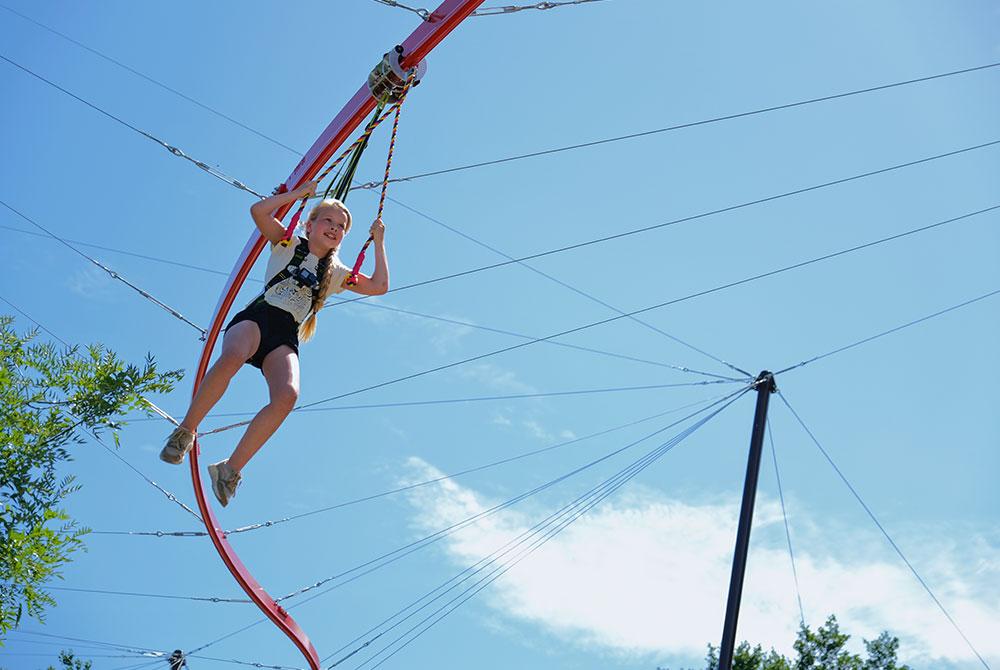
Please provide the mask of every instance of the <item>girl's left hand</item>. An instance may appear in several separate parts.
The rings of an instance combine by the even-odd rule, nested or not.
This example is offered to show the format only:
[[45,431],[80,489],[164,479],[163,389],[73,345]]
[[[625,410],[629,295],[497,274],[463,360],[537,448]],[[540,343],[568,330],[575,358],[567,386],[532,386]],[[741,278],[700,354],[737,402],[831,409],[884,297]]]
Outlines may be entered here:
[[376,219],[373,223],[370,229],[370,234],[374,242],[379,245],[382,245],[384,241],[385,226],[381,219]]

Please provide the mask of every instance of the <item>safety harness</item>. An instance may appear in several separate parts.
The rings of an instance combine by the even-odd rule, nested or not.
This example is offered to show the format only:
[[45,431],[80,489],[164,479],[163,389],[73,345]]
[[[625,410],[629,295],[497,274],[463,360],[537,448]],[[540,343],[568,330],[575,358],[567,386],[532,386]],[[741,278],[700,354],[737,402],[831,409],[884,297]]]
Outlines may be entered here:
[[[301,265],[309,253],[308,239],[300,238],[294,250],[293,255],[288,264],[267,281],[261,294],[251,302],[251,306],[257,305],[265,301],[265,294],[273,287],[289,278],[294,278],[299,286],[310,288],[314,299],[318,292],[320,281],[316,275]],[[287,245],[290,241],[282,240],[279,244]]]

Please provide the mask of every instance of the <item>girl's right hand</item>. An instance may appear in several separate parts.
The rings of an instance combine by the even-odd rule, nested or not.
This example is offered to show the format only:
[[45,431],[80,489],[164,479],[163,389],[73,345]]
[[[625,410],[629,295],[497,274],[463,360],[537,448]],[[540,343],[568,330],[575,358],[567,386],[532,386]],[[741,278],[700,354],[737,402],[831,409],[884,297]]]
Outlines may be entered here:
[[318,187],[318,181],[307,181],[298,188],[295,192],[296,198],[299,199],[311,197],[315,195]]

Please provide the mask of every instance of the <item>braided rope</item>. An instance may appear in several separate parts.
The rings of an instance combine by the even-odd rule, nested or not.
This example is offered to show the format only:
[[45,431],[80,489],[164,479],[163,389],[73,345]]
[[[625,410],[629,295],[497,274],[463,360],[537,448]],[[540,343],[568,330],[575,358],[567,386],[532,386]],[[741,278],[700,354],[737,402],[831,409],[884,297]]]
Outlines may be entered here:
[[[415,71],[413,71],[404,86],[399,101],[383,114],[372,120],[360,136],[348,147],[316,178],[317,182],[323,181],[338,165],[360,145],[367,140],[375,129],[392,113],[396,112],[396,120],[398,124],[398,113],[415,76]],[[291,239],[293,233],[308,202],[309,198],[307,197],[302,199],[291,219],[284,236],[285,240]]]
[[[416,70],[412,70],[408,77],[401,94],[399,102],[393,107],[395,114],[391,134],[383,180],[381,186],[381,190],[377,213],[375,219],[380,221],[383,213],[390,176],[391,167],[397,135],[401,106],[415,78]],[[365,254],[368,248],[373,241],[373,236],[370,235],[362,247],[354,264],[351,273],[346,282],[349,287],[357,284],[360,270],[365,258]]]

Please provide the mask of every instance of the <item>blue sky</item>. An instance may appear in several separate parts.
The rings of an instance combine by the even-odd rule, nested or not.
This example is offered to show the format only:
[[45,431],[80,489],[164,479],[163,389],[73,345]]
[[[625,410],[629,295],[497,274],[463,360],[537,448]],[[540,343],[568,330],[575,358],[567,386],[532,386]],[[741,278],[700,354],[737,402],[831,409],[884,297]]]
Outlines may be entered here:
[[[556,10],[468,20],[430,56],[428,75],[404,108],[393,171],[400,176],[669,126],[998,62],[1000,10],[992,3],[679,4],[648,0],[610,0]],[[735,391],[732,384],[385,408],[335,407],[700,382],[713,378],[541,342],[293,415],[245,472],[245,485],[221,518],[229,528],[298,514],[565,442],[572,444],[459,478],[234,536],[236,550],[271,594],[287,593],[351,568],[572,471],[695,411],[699,405],[586,440],[573,440]],[[754,116],[393,185],[385,215],[392,282],[398,286],[503,260],[471,238],[511,256],[523,256],[1000,140],[997,68]],[[590,298],[516,264],[324,311],[315,341],[302,349],[302,402],[311,402],[522,342],[491,327],[539,338],[614,316],[593,297],[627,312],[1000,204],[1000,150],[994,146],[538,259],[529,264]],[[746,395],[385,663],[385,667],[640,668],[698,666],[707,642],[718,643],[753,404]],[[1000,537],[998,533],[997,300],[995,296],[777,377],[778,387],[991,666],[1000,663]],[[199,324],[207,324],[225,279],[250,230],[249,197],[8,63],[0,63],[1,199],[64,238],[205,268],[198,270],[89,247],[80,247]],[[413,31],[417,17],[364,0],[324,3],[32,3],[9,0],[11,7],[297,150],[307,149],[385,50]],[[1000,288],[998,215],[995,211],[642,314],[649,324],[748,371],[776,370]],[[834,612],[859,642],[887,628],[902,639],[901,656],[915,667],[982,667],[776,396],[772,424],[805,617],[814,626]],[[287,177],[299,157],[1,8],[2,55],[264,193]],[[164,368],[192,369],[200,349],[197,333],[3,208],[0,294],[68,342],[100,342],[134,360],[151,351]],[[294,614],[324,657],[687,427],[689,421],[405,558],[302,605]],[[259,619],[250,605],[60,591],[44,626],[29,621],[24,630],[159,650],[194,649]],[[203,597],[241,596],[207,539],[94,534],[65,574],[65,587]],[[766,452],[739,635],[789,653],[799,613],[772,461]],[[83,485],[68,509],[95,531],[198,530],[197,523],[97,445],[86,445],[69,467]],[[561,338],[559,342],[726,375],[731,369],[644,326],[622,319]],[[122,433],[121,457],[192,505],[189,473],[156,460],[166,424],[136,420]],[[302,668],[303,660],[277,629],[261,624],[199,652],[206,656]],[[64,640],[15,633],[0,656],[7,669],[45,667]],[[266,397],[260,374],[248,368],[238,375],[218,412],[252,412]],[[388,137],[374,138],[358,178],[378,178]],[[348,199],[357,222],[373,217],[377,197],[361,190]],[[231,431],[203,441],[209,459],[228,452],[236,437]],[[190,391],[190,379],[157,404],[180,415]],[[143,659],[114,659],[76,644],[100,668],[126,667]],[[386,657],[360,654],[340,667],[370,667]],[[344,245],[349,260],[363,240],[357,232]],[[191,658],[190,667],[222,666],[218,661]],[[466,322],[465,326],[381,307]]]

